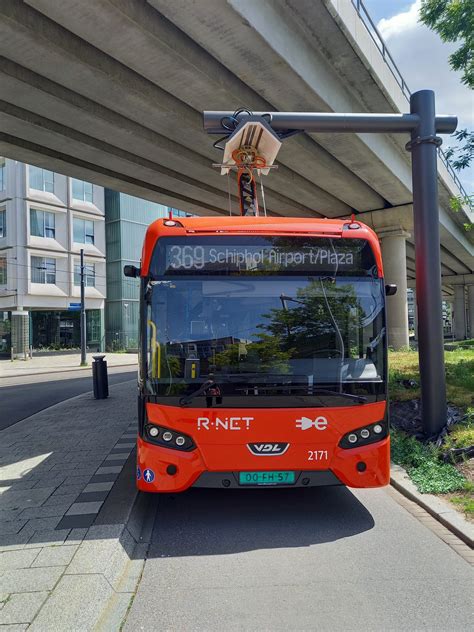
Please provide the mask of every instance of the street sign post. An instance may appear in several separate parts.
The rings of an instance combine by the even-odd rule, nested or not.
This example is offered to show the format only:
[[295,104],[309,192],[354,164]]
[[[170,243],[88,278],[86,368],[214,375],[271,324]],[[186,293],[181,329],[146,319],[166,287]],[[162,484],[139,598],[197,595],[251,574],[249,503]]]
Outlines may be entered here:
[[80,324],[81,358],[81,366],[87,366],[86,355],[86,323],[85,300],[85,290],[84,267],[84,249],[81,249],[80,254],[80,294],[81,298],[80,307]]

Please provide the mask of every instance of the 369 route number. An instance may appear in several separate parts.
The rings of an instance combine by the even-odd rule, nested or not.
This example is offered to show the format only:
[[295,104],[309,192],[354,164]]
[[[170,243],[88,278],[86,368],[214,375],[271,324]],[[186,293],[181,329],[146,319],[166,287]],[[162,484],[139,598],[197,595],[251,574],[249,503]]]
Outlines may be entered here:
[[308,451],[308,461],[320,461],[327,460],[328,458],[328,451],[326,450],[312,450]]

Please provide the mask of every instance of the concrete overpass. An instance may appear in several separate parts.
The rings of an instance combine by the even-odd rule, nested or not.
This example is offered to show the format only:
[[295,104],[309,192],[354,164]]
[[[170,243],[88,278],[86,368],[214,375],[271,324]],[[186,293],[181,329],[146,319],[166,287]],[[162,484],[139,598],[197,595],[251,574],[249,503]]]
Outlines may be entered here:
[[[199,214],[228,214],[228,183],[211,165],[222,157],[202,129],[202,110],[229,110],[242,106],[257,111],[387,112],[408,111],[407,87],[370,24],[349,0],[207,0],[198,3],[187,0],[4,0],[0,5],[0,154]],[[382,239],[388,281],[398,282],[401,292],[390,300],[389,331],[391,343],[397,347],[407,343],[406,286],[415,279],[410,160],[402,138],[388,135],[306,134],[287,139],[279,155],[279,169],[267,178],[266,201],[271,214],[342,217],[354,212],[376,229]],[[474,285],[469,282],[469,311],[466,319],[465,284],[453,283],[452,278],[471,279],[474,264],[474,234],[465,231],[463,225],[474,220],[472,210],[452,211],[448,200],[460,192],[451,172],[439,162],[441,254],[445,296],[452,301],[456,292],[457,335],[465,337],[468,320],[474,336]],[[231,200],[237,212],[237,199]]]

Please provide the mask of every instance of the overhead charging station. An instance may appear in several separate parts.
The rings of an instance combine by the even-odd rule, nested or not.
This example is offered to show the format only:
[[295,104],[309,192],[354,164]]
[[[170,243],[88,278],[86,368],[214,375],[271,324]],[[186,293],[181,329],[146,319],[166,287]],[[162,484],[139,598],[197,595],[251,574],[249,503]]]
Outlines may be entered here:
[[427,437],[437,435],[447,423],[447,412],[442,319],[442,302],[437,171],[437,147],[443,142],[436,134],[452,134],[457,126],[457,116],[435,116],[435,92],[421,89],[410,96],[410,113],[396,114],[277,112],[251,112],[247,110],[204,112],[204,129],[209,133],[223,136],[214,145],[224,150],[224,161],[218,166],[225,175],[231,168],[237,171],[241,215],[259,215],[256,176],[266,175],[272,169],[280,146],[285,139],[300,132],[317,133],[398,133],[411,135],[405,149],[411,152],[416,274],[416,294],[418,314],[418,337],[423,429]]

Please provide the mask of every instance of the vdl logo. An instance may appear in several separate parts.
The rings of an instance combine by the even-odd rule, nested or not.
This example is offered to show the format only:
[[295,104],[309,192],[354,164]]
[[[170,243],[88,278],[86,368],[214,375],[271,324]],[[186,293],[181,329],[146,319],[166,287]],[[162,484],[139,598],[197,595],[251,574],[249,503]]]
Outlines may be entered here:
[[247,446],[249,450],[253,455],[258,456],[276,456],[281,455],[285,453],[289,447],[289,443],[248,443]]

